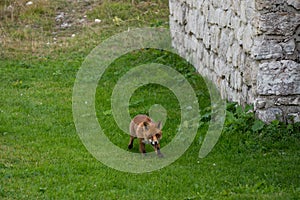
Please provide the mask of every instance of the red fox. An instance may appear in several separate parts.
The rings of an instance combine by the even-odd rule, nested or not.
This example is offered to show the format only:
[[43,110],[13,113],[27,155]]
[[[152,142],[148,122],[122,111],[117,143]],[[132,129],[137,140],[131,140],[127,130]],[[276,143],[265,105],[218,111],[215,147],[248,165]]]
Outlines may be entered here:
[[153,147],[158,157],[163,157],[163,155],[160,151],[160,146],[159,142],[162,137],[161,124],[161,122],[155,123],[151,118],[146,115],[136,115],[132,120],[130,124],[130,140],[128,145],[128,149],[132,149],[133,145],[133,142],[135,138],[139,138],[139,149],[142,154],[145,155],[146,151],[145,150],[145,144],[149,144],[150,143]]

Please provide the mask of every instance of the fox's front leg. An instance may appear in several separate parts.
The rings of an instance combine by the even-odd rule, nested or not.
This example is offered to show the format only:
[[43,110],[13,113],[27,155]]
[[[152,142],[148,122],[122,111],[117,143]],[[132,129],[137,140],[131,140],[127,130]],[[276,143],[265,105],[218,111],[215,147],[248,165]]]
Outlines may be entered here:
[[130,140],[128,145],[128,149],[132,149],[133,147],[133,142],[135,137],[134,136],[130,136]]
[[143,142],[143,140],[141,137],[139,140],[139,148],[140,152],[144,155],[146,154],[145,145]]
[[156,144],[154,147],[156,153],[159,158],[160,156],[160,158],[164,157],[160,150],[160,144]]

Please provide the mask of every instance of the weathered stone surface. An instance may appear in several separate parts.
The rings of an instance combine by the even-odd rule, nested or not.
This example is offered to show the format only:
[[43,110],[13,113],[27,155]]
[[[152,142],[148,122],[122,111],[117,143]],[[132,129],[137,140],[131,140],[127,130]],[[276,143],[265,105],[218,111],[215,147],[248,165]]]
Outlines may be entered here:
[[278,42],[274,40],[270,40],[256,39],[254,43],[254,45],[252,49],[252,55],[254,59],[259,60],[275,59],[283,57],[283,52],[282,47]]
[[299,106],[300,104],[300,97],[279,97],[279,98],[275,100],[275,105],[282,106],[280,105],[290,106],[288,105],[295,106]]
[[283,111],[279,108],[269,108],[265,110],[257,110],[256,115],[257,113],[258,118],[259,118],[265,122],[269,123],[275,120],[278,120],[283,121]]
[[288,117],[287,121],[288,119],[288,123],[295,123],[300,122],[300,112],[296,113],[289,113],[287,119]]
[[296,46],[295,41],[296,40],[293,39],[289,40],[289,41],[285,43],[281,43],[282,46],[284,51],[287,55],[291,55],[294,54]]
[[252,48],[253,42],[253,34],[254,36],[251,25],[249,24],[245,27],[242,37],[242,44],[245,51],[245,52],[250,53]]
[[258,74],[257,79],[257,88],[258,94],[263,95],[295,95],[300,94],[300,64],[293,61],[289,61],[283,60],[285,61],[275,61],[268,63],[264,63],[260,65]]
[[296,28],[300,23],[300,14],[294,13],[284,12],[280,12],[282,13],[269,13],[261,15],[259,22],[260,22],[260,30],[266,34],[274,35],[289,36],[293,35],[293,34],[296,29]]
[[219,27],[215,26],[212,26],[210,30],[211,32],[211,50],[216,53],[218,52],[220,36],[220,31]]
[[240,58],[240,53],[241,51],[240,46],[238,42],[239,41],[235,41],[233,45],[232,46],[232,63],[234,67],[238,67],[238,63]]
[[276,7],[276,5],[284,4],[285,0],[257,0],[255,1],[256,5],[256,8],[261,11],[264,10],[272,10],[272,8]]
[[223,0],[222,6],[221,4],[220,6],[224,11],[228,11],[229,9],[230,7],[231,9],[232,4],[232,0]]
[[170,0],[170,26],[173,43],[179,54],[189,60],[201,74],[216,83],[223,97],[242,104],[253,103],[257,112],[257,116],[267,122],[277,119],[288,120],[288,115],[294,115],[300,112],[300,45],[300,0],[246,0],[242,1],[226,0],[222,1],[214,0]]
[[255,104],[256,108],[261,109],[265,108],[266,104],[266,101],[262,100],[257,100],[256,102],[256,106]]
[[298,0],[287,0],[287,4],[295,8],[296,9],[300,10],[300,1]]

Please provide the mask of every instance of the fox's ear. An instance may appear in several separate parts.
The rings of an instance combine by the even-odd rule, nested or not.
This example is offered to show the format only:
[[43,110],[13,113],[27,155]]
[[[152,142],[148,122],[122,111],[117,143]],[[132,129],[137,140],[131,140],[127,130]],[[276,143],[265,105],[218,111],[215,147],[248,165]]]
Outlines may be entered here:
[[160,120],[157,124],[157,128],[160,129],[161,129],[162,125],[161,121]]
[[149,123],[145,121],[144,123],[143,121],[143,123],[145,130],[148,130],[149,128]]

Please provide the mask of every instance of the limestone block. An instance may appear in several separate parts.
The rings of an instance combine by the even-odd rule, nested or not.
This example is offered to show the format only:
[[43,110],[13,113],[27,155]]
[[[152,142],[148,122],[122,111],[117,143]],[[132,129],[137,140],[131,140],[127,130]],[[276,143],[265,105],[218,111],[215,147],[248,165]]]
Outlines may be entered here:
[[170,15],[174,15],[174,9],[175,11],[174,6],[176,2],[175,0],[169,0],[169,7]]
[[211,50],[215,53],[217,53],[219,49],[217,48],[219,48],[220,36],[220,29],[216,26],[212,26],[210,30],[211,30]]
[[223,99],[227,99],[227,89],[226,85],[227,87],[227,82],[226,81],[221,79],[219,84],[220,88],[220,94]]
[[232,10],[228,10],[227,12],[226,10],[226,17],[227,25],[225,26],[232,28],[231,22],[231,18],[235,15],[234,14]]
[[198,18],[196,27],[197,29],[196,33],[195,33],[197,38],[202,39],[204,38],[204,34],[206,34],[204,31],[204,29],[205,19],[203,15],[198,15]]
[[281,61],[276,61],[260,64],[260,65],[257,77],[257,90],[258,94],[263,95],[295,95],[300,94],[300,64],[293,61],[287,60]]
[[220,8],[221,6],[224,11],[225,11],[229,10],[232,6],[232,0],[224,0],[222,1],[218,1],[221,3]]
[[232,15],[230,19],[230,22],[228,26],[233,29],[236,30],[240,27],[240,21],[241,21],[239,17],[236,15]]
[[208,16],[208,21],[209,23],[214,25],[219,24],[220,18],[220,17],[222,10],[219,8],[215,9],[215,8],[211,6],[209,9]]
[[238,16],[240,16],[241,10],[240,2],[242,1],[233,0],[232,3],[232,7],[231,7],[234,13]]
[[221,6],[221,4],[219,0],[211,0],[211,3],[214,8],[217,8]]
[[197,57],[197,52],[196,51],[192,51],[190,54],[190,59],[191,57],[190,62],[193,66],[194,66],[198,65],[198,61],[199,61]]
[[195,8],[195,1],[193,0],[185,0],[186,4],[189,8]]
[[285,12],[277,13],[279,12],[273,13],[267,13],[260,16],[259,23],[259,29],[266,34],[273,35],[291,36],[299,25],[300,25],[300,14],[289,12]]
[[289,40],[289,41],[285,43],[281,43],[282,46],[284,51],[287,55],[293,55],[295,51],[296,46],[295,41],[296,40],[293,39]]
[[252,85],[251,74],[252,72],[251,67],[250,69],[248,62],[245,66],[244,70],[242,71],[243,73],[243,82],[247,85],[249,86]]
[[253,91],[253,92],[256,96],[257,92],[257,88],[256,90],[257,84],[257,78],[259,70],[259,66],[258,68],[259,64],[256,62],[251,60],[249,63],[250,65],[249,70],[251,70],[251,85],[254,90]]
[[256,113],[258,117],[259,118],[263,121],[269,123],[275,120],[278,120],[283,121],[283,111],[279,108],[269,108],[265,110],[257,110]]
[[190,34],[190,27],[194,26],[193,25],[192,22],[193,24],[193,19],[191,17],[190,12],[191,14],[191,9],[187,7],[186,7],[185,11],[184,16],[183,24],[180,25],[184,26],[185,30],[186,33],[189,34]]
[[242,85],[242,91],[241,95],[243,99],[242,102],[243,103],[247,104],[248,102],[249,91],[248,86],[244,85]]
[[215,71],[218,77],[223,77],[224,80],[227,76],[228,78],[229,71],[230,71],[227,67],[226,63],[223,59],[219,58],[217,58],[215,64]]
[[255,107],[258,109],[264,109],[266,105],[267,104],[265,100],[257,100],[255,103]]
[[203,67],[207,68],[209,65],[209,54],[207,50],[204,50],[203,53]]
[[197,43],[197,47],[196,52],[197,50],[197,56],[198,60],[202,60],[203,59],[203,55],[204,47],[202,42],[198,41]]
[[295,123],[300,122],[300,112],[296,112],[298,113],[289,113],[287,117],[288,123]]
[[241,72],[243,72],[245,70],[246,64],[246,60],[247,56],[246,54],[240,46],[241,53],[240,51],[240,57],[239,55],[240,59],[238,61],[238,67]]
[[235,70],[231,69],[228,77],[228,81],[230,88],[234,88],[235,81],[234,76],[234,71]]
[[282,96],[282,97],[277,98],[275,101],[275,105],[279,105],[277,106],[283,105],[288,106],[286,105],[291,106],[300,106],[300,97],[289,96],[289,97]]
[[228,95],[228,97],[232,100],[230,101],[236,102],[240,104],[241,103],[240,100],[240,95],[238,91],[237,93],[237,91],[230,88],[229,90],[230,92]]
[[201,10],[199,9],[201,8],[204,1],[205,0],[196,0],[198,1],[194,1],[194,5],[197,10]]
[[298,0],[287,0],[287,4],[293,7],[298,10],[300,10],[300,1]]
[[231,46],[229,46],[226,53],[226,58],[228,63],[232,63],[232,60],[233,50]]
[[237,41],[235,41],[232,47],[232,63],[234,67],[238,67],[240,58],[241,49]]
[[257,87],[253,86],[248,90],[247,103],[252,104],[253,104],[254,101],[255,103],[256,93],[256,88]]
[[[191,38],[190,36],[186,36],[184,39],[184,46],[179,46],[186,52],[186,56],[189,57],[189,55],[193,52]],[[190,61],[187,57],[186,59],[189,61]]]
[[211,70],[215,70],[215,62],[216,56],[213,54],[211,54],[209,58],[209,67]]
[[178,47],[182,46],[182,45],[184,42],[184,38],[182,32],[183,34],[183,27],[181,26],[173,20],[170,20],[170,27],[172,31],[171,30],[172,43],[174,47]]
[[190,43],[190,49],[194,52],[198,51],[197,50],[198,45],[198,41],[195,36],[191,36],[189,37]]
[[175,15],[175,11],[177,11],[176,8],[177,5],[178,7],[178,1],[174,0],[170,0],[169,3],[170,14],[173,15]]
[[237,28],[235,32],[236,34],[236,36],[235,36],[237,40],[239,45],[242,45],[243,43],[243,37],[245,33],[245,29],[244,31],[245,27],[243,26],[241,26]]
[[283,55],[282,49],[281,45],[278,44],[278,41],[272,40],[255,39],[254,44],[251,53],[253,58],[257,60],[272,59],[281,58]]
[[211,6],[209,7],[208,16],[208,22],[211,24],[217,24],[218,20],[217,16],[216,15],[216,11],[213,6]]
[[299,113],[300,115],[300,106],[280,106],[285,109],[283,110],[287,113]]
[[226,11],[220,10],[219,16],[219,20],[218,24],[223,28],[225,28],[227,25],[229,20],[227,18],[228,15]]
[[259,10],[271,10],[271,9],[273,6],[283,4],[285,0],[257,0],[255,1],[256,5],[256,9]]
[[222,15],[224,12],[222,9],[218,8],[214,11],[216,12],[214,16],[215,17],[214,22],[215,20],[216,24],[220,25],[221,23],[221,19]]
[[240,91],[242,90],[242,78],[240,72],[238,70],[234,70],[231,76],[231,83],[232,81],[231,85],[233,86],[233,89]]
[[204,16],[208,16],[209,12],[208,14],[209,10],[209,3],[207,0],[203,2],[202,7],[202,12]]
[[240,14],[241,22],[245,24],[247,24],[246,9],[248,8],[245,8],[249,5],[247,5],[245,0],[241,1],[240,2]]
[[250,54],[251,53],[251,49],[253,44],[253,37],[254,35],[252,30],[252,26],[249,24],[248,23],[244,30],[244,32],[242,36],[242,43],[244,51]]
[[206,48],[209,49],[210,47],[210,38],[211,40],[210,33],[210,29],[207,23],[206,25],[205,23],[204,28],[204,36],[203,41]]
[[213,70],[217,77],[218,77],[218,81],[219,81],[220,73],[218,72],[219,70],[219,65],[220,67],[219,61],[220,63],[220,59],[216,54],[214,57],[214,65]]
[[172,30],[171,33],[172,36],[177,36],[175,35],[180,34],[182,35],[183,30],[184,30],[182,26],[181,26],[176,22],[174,18],[171,17],[169,21],[170,29]]
[[257,20],[254,19],[256,19],[258,15],[255,10],[256,9],[247,6],[245,9],[246,24],[248,23],[257,24]]
[[198,30],[198,22],[199,12],[198,14],[197,10],[193,9],[191,11],[190,9],[187,17],[188,21],[187,19],[188,32],[192,32],[193,34],[197,34],[196,33]]
[[245,0],[246,7],[248,8],[255,9],[255,5],[256,1],[254,0]]
[[230,30],[226,29],[221,29],[220,37],[220,41],[219,54],[221,57],[226,57],[226,53],[229,45],[228,44],[228,37]]
[[177,22],[181,25],[185,24],[184,23],[186,10],[186,7],[184,7],[180,4],[181,3],[176,1],[176,3],[174,3],[173,7],[174,13],[174,17]]

